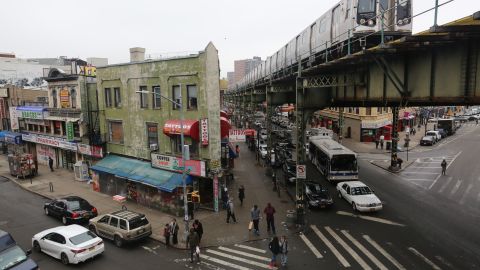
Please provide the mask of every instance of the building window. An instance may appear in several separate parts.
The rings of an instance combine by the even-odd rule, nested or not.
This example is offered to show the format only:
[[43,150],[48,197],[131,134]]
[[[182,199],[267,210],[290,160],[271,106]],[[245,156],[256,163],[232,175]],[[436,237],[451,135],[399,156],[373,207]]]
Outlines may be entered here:
[[121,107],[121,95],[120,88],[114,88],[114,106],[117,107]]
[[67,134],[66,129],[66,122],[62,122],[64,121],[60,122],[61,123],[62,131],[62,135],[65,136],[67,135],[66,132]]
[[381,107],[377,107],[377,114],[381,114]]
[[80,127],[78,123],[79,122],[74,122],[73,125],[74,133],[74,137],[75,137],[79,138],[80,136]]
[[359,112],[359,107],[355,107],[355,114],[357,114],[358,116]]
[[147,130],[147,147],[149,147],[153,145],[154,144],[156,144],[158,148],[158,127],[157,123],[148,123],[146,124]]
[[54,130],[54,134],[57,135],[61,135],[61,126],[62,126],[60,121],[55,121],[53,122]]
[[[178,84],[177,86],[173,86],[172,92],[172,96],[174,101],[180,104],[182,104],[181,99],[181,88]],[[174,105],[173,108],[175,110],[179,108],[177,105]]]
[[161,108],[161,97],[160,86],[153,86],[152,91],[153,95],[152,100],[153,98],[153,108]]
[[53,107],[56,108],[57,108],[58,101],[57,100],[57,92],[54,88],[54,90],[52,90],[52,95]]
[[189,151],[191,156],[194,157],[198,157],[199,155],[199,143],[197,141],[191,140],[191,144],[189,146]]
[[366,107],[366,115],[371,115],[372,113],[371,107]]
[[110,88],[106,88],[104,89],[105,95],[105,106],[107,107],[111,107],[112,105],[111,93],[111,89]]
[[192,110],[197,110],[197,89],[196,85],[188,85],[187,88],[187,109]]
[[140,107],[143,108],[148,108],[148,99],[146,91],[147,91],[147,87],[145,86],[140,86],[140,91],[139,95],[140,101]]
[[73,87],[71,90],[70,96],[71,94],[71,106],[72,108],[76,108],[77,98],[76,90]]
[[51,134],[51,123],[49,120],[47,123],[46,121],[45,129],[45,133],[50,134]]
[[123,128],[122,121],[110,121],[108,122],[109,132],[109,142],[114,143],[118,143],[123,144]]
[[182,153],[181,144],[181,136],[171,136],[171,143],[172,153],[176,154],[180,154]]
[[351,107],[348,108],[348,113],[352,113],[353,112],[353,108]]

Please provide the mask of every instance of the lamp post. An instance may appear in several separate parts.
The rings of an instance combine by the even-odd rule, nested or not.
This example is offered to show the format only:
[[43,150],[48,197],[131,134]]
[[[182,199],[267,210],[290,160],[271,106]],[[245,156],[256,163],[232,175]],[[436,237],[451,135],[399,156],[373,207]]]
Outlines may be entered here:
[[[180,111],[180,124],[181,146],[181,152],[183,165],[182,168],[182,176],[183,194],[184,210],[185,232],[184,238],[188,237],[189,227],[188,202],[187,201],[186,178],[186,157],[184,143],[184,112],[182,98],[182,86],[180,83],[179,88],[180,88],[179,103],[174,100],[155,92],[152,92],[153,95],[157,95],[164,99],[170,101],[173,105],[178,107]],[[145,91],[136,91],[138,93],[147,94],[151,92]]]

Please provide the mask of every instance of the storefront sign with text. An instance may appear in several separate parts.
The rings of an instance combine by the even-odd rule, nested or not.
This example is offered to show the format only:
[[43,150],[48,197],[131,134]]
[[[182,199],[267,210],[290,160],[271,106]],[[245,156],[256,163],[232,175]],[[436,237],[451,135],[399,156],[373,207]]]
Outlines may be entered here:
[[63,139],[51,137],[37,135],[35,134],[22,134],[22,140],[51,146],[69,150],[73,151],[77,151],[77,144],[75,143],[64,141]]
[[78,152],[85,155],[89,155],[95,157],[102,158],[103,156],[103,151],[102,147],[98,146],[91,146],[86,144],[82,144],[78,143],[77,145],[78,149]]
[[201,130],[201,142],[202,146],[205,146],[209,144],[208,124],[208,119],[205,118],[200,120]]
[[[152,167],[167,170],[178,172],[182,172],[183,168],[183,162],[182,158],[152,153],[151,156],[152,163]],[[186,160],[186,166],[187,174],[192,175],[205,177],[206,173],[205,162],[198,160]]]

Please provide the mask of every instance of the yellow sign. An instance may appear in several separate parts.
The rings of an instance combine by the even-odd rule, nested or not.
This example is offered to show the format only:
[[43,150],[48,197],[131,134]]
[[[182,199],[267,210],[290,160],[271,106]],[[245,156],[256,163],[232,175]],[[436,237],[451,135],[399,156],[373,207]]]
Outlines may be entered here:
[[61,107],[64,108],[69,108],[70,106],[70,93],[68,89],[62,89],[60,92],[60,99]]
[[88,77],[96,77],[96,67],[92,66],[81,66],[80,69],[80,75]]

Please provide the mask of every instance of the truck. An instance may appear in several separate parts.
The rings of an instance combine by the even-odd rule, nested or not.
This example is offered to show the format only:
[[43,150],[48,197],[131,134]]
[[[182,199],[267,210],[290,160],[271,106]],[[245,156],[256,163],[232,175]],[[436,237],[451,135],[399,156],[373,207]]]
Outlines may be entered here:
[[449,136],[454,134],[456,131],[456,127],[454,118],[449,118],[445,119],[438,119],[437,126],[438,129],[443,129]]

